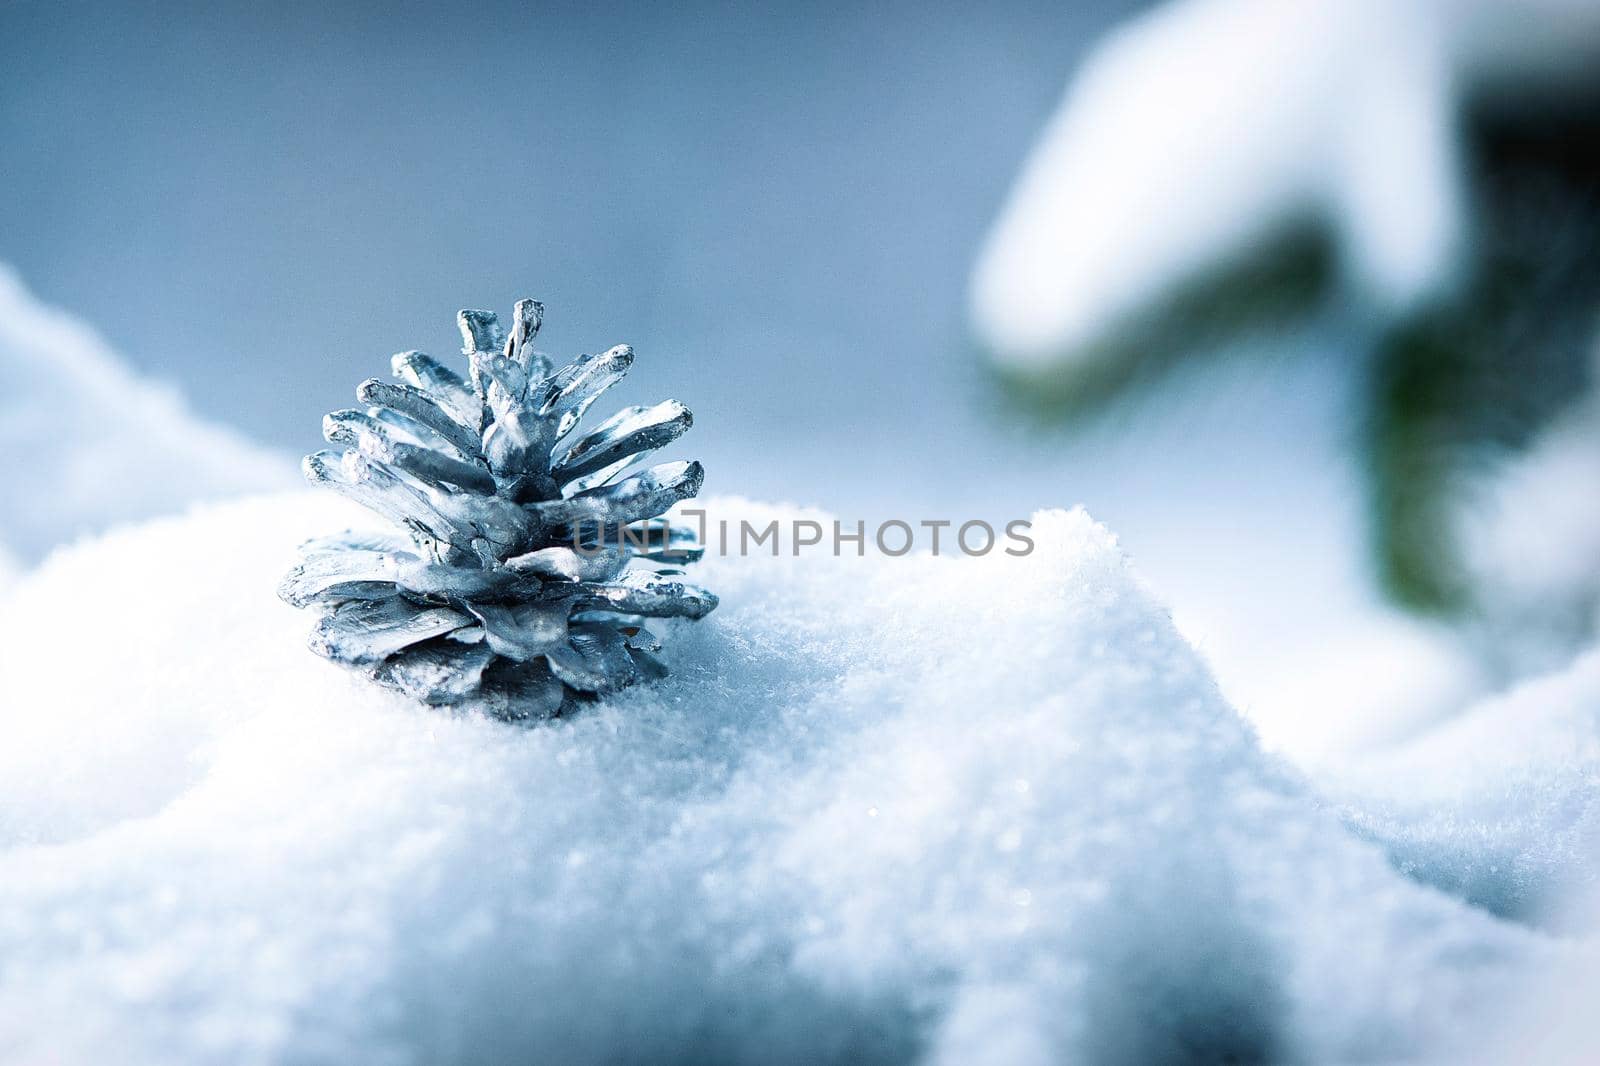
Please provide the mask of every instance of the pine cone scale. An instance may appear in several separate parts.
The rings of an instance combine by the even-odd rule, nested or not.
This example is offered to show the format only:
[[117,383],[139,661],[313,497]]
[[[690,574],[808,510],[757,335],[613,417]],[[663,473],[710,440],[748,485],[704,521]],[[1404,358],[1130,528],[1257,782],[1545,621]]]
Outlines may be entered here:
[[481,440],[475,430],[453,418],[445,409],[426,392],[408,385],[387,383],[377,379],[369,379],[357,388],[357,398],[371,406],[386,408],[444,438],[466,459],[482,458]]

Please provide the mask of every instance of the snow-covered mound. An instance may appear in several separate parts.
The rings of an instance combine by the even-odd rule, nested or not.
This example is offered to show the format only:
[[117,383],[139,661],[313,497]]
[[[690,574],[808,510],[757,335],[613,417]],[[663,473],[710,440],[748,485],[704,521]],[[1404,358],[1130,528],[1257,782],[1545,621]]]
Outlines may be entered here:
[[1406,743],[1318,776],[1320,785],[1349,804],[1352,822],[1360,832],[1382,842],[1412,875],[1497,913],[1547,924],[1562,924],[1573,897],[1600,886],[1600,649],[1592,650],[1568,667],[1485,700]]
[[0,453],[8,458],[0,484],[0,547],[27,561],[80,534],[181,509],[191,501],[287,488],[297,482],[292,458],[257,447],[232,431],[196,417],[176,391],[136,375],[91,327],[71,315],[38,303],[11,268],[0,263]]
[[[0,1061],[78,1063],[776,1061],[985,1062],[1364,1061],[1453,1054],[1553,950],[1544,938],[1404,879],[1260,749],[1104,531],[1080,512],[1041,512],[1030,557],[708,558],[696,577],[723,596],[718,613],[668,634],[673,677],[554,724],[525,729],[421,710],[315,657],[302,647],[309,622],[272,593],[300,538],[363,520],[337,501],[297,494],[224,505],[126,530],[56,555],[0,605],[0,1024]],[[713,513],[762,520],[789,513],[723,500]]]

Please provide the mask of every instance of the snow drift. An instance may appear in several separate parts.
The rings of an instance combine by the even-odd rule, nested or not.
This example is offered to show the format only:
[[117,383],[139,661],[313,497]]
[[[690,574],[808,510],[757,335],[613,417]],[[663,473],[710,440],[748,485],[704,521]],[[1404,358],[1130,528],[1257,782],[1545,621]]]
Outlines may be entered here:
[[1571,924],[1571,902],[1600,883],[1600,649],[1592,650],[1565,668],[1484,700],[1407,742],[1350,763],[1324,769],[1317,779],[1328,794],[1342,797],[1351,811],[1351,823],[1363,834],[1382,842],[1400,865],[1417,878],[1495,913],[1541,924]]
[[193,501],[286,488],[296,482],[292,460],[250,443],[232,431],[195,416],[177,392],[134,374],[93,329],[72,315],[39,304],[12,269],[0,263],[0,438],[0,453],[9,457],[4,477],[0,477],[0,547],[25,561],[38,558],[57,543],[125,521],[173,512]]
[[[277,602],[272,589],[304,536],[370,520],[336,501],[292,494],[224,505],[130,529],[58,554],[0,605],[0,686],[8,743],[0,751],[0,1060],[65,1062],[919,1061],[961,1063],[1382,1060],[1459,1051],[1528,975],[1561,953],[1544,935],[1494,918],[1398,874],[1260,748],[1103,530],[1079,511],[1038,514],[1029,558],[709,558],[696,577],[723,596],[716,615],[669,633],[670,680],[531,730],[425,711],[319,660],[303,647],[309,618]],[[789,513],[723,500],[712,513],[764,522]]]

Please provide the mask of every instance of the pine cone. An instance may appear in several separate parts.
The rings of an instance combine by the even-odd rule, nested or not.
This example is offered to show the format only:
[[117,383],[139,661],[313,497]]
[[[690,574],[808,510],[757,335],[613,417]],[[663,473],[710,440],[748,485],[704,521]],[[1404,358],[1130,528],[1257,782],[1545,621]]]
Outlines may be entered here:
[[[284,601],[323,613],[309,641],[313,650],[433,706],[471,705],[505,718],[548,717],[572,701],[666,673],[652,653],[661,646],[645,627],[647,618],[703,617],[718,604],[714,594],[680,581],[672,565],[700,558],[692,533],[659,517],[674,504],[697,494],[704,476],[699,462],[668,462],[617,480],[637,459],[683,435],[693,419],[678,401],[623,409],[569,445],[565,443],[589,406],[628,371],[633,350],[623,345],[557,369],[531,345],[543,318],[539,302],[522,300],[509,339],[492,312],[463,310],[458,315],[471,384],[422,352],[400,352],[391,363],[400,385],[369,379],[356,392],[366,409],[336,411],[324,419],[324,436],[344,448],[306,456],[305,474],[401,525],[408,536],[335,535],[302,545],[303,560],[279,586]],[[634,557],[658,566],[629,568]]]

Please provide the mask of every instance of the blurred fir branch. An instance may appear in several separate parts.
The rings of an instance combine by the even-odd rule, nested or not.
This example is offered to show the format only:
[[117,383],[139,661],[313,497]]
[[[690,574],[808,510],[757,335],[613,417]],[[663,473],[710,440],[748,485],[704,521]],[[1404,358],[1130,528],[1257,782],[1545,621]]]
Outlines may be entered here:
[[1173,367],[1192,352],[1218,347],[1241,334],[1291,320],[1312,311],[1335,277],[1336,263],[1331,237],[1317,219],[1308,217],[1253,246],[1243,254],[1173,288],[1156,304],[1126,315],[1086,351],[1073,351],[1071,358],[1046,361],[1047,369],[1034,372],[1005,368],[986,360],[1005,394],[1016,406],[1045,421],[1073,419],[1090,415],[1121,396],[1160,380]]
[[[1600,87],[1600,80],[1587,93],[1514,99],[1498,96],[1471,101],[1462,120],[1474,219],[1463,281],[1447,295],[1382,328],[1366,366],[1367,419],[1360,429],[1369,507],[1371,553],[1380,583],[1392,600],[1422,613],[1456,616],[1474,607],[1471,584],[1451,532],[1463,485],[1493,456],[1524,447],[1538,430],[1591,383],[1591,352],[1600,310]],[[1219,349],[1246,333],[1292,322],[1321,306],[1337,275],[1337,248],[1329,225],[1309,218],[1175,288],[1157,303],[1127,315],[1088,351],[1076,351],[1036,374],[997,371],[998,383],[1013,409],[1055,422],[1091,417],[1118,397],[1158,381],[1183,357]]]
[[1471,607],[1473,596],[1451,536],[1450,510],[1464,479],[1499,452],[1523,448],[1542,426],[1590,385],[1591,352],[1600,305],[1600,95],[1599,91],[1553,106],[1484,101],[1469,109],[1465,133],[1472,164],[1476,250],[1466,282],[1454,297],[1427,307],[1385,333],[1373,364],[1371,423],[1365,436],[1375,552],[1380,580],[1393,599],[1424,612],[1454,614]]

